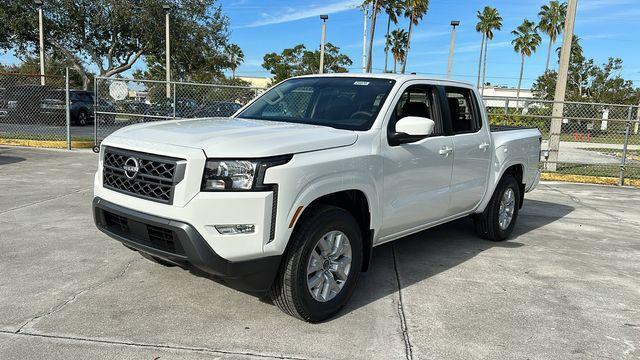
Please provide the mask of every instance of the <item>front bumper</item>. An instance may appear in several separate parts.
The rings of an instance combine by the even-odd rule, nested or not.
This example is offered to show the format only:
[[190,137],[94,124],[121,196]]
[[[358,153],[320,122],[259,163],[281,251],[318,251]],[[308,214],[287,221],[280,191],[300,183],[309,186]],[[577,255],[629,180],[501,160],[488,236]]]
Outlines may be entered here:
[[274,280],[279,268],[281,256],[270,256],[244,261],[230,261],[218,255],[196,229],[195,227],[187,223],[151,215],[117,205],[98,197],[93,200],[94,221],[99,230],[133,249],[176,264],[184,268],[195,268],[221,279],[230,286],[239,290],[261,292],[269,289]]

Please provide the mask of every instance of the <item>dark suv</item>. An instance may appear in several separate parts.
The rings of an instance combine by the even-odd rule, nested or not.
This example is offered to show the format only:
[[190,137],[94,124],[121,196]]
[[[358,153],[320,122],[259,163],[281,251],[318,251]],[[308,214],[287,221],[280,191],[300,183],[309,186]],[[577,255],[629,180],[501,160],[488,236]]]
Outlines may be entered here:
[[[93,112],[94,100],[92,92],[80,90],[70,90],[70,118],[71,124],[75,125],[84,126],[93,122],[94,110]],[[42,100],[41,107],[43,116],[54,116],[58,117],[62,115],[64,119],[65,90],[51,90],[44,100]]]

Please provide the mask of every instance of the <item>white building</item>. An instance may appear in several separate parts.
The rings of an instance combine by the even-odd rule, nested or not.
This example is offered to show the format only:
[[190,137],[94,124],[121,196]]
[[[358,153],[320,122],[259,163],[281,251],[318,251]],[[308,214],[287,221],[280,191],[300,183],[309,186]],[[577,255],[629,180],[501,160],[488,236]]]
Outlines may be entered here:
[[[489,86],[484,89],[483,95],[487,107],[499,107],[504,108],[506,100],[503,98],[509,98],[509,102],[508,104],[509,108],[516,108],[517,105],[515,100],[517,97],[517,89],[513,88]],[[535,97],[531,89],[520,89],[520,99],[531,99]],[[525,101],[521,101],[519,107],[525,106]]]

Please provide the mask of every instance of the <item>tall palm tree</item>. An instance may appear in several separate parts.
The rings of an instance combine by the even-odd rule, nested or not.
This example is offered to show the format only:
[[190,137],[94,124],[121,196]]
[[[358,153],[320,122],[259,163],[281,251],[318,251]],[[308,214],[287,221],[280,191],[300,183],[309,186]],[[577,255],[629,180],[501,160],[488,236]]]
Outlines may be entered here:
[[235,73],[237,69],[244,61],[244,53],[238,45],[234,44],[229,44],[226,49],[226,53],[229,61],[229,66],[232,71],[232,78],[235,79]]
[[429,4],[429,0],[406,0],[404,8],[404,16],[409,19],[409,27],[407,40],[407,44],[405,52],[405,58],[402,64],[401,73],[404,74],[406,69],[407,59],[409,54],[411,38],[413,30],[413,25],[417,26],[427,12]]
[[372,60],[373,44],[374,40],[376,23],[377,19],[377,15],[380,11],[383,0],[364,0],[361,6],[364,7],[372,5],[371,10],[372,11],[371,16],[370,31],[369,38],[369,42],[367,50],[367,58],[366,71],[371,73],[372,69]]
[[510,33],[516,37],[511,42],[514,47],[514,50],[521,55],[521,65],[517,93],[516,107],[519,108],[519,101],[522,81],[524,68],[525,57],[531,56],[537,49],[542,40],[541,36],[538,34],[536,24],[526,19],[520,25]]
[[[482,85],[482,92],[483,92],[486,79],[486,70],[488,46],[489,41],[493,39],[494,35],[493,30],[501,30],[502,26],[502,18],[497,9],[487,6],[486,5],[482,12],[478,11],[477,13],[477,17],[479,21],[476,25],[476,31],[481,32],[483,36],[482,39],[478,73],[478,86]],[[480,84],[480,71],[482,67],[482,81]]]
[[394,63],[393,72],[396,73],[396,66],[399,61],[402,65],[406,59],[406,49],[408,41],[408,33],[403,29],[396,29],[391,32],[390,37],[390,41],[391,51]]
[[384,10],[388,18],[385,39],[385,57],[384,72],[387,73],[388,71],[388,54],[391,47],[390,28],[391,22],[397,25],[399,16],[402,14],[402,10],[404,5],[404,0],[387,0],[384,6]]
[[554,0],[547,5],[543,5],[538,15],[540,20],[538,26],[541,32],[549,36],[549,44],[545,70],[546,73],[549,69],[550,57],[552,52],[552,48],[558,36],[562,33],[566,16],[567,8],[567,2],[561,2]]

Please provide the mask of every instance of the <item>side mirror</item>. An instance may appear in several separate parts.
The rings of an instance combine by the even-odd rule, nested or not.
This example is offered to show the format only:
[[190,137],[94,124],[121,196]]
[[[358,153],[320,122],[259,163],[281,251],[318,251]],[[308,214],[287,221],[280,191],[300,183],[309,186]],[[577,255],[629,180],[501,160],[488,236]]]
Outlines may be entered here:
[[401,119],[396,123],[396,131],[389,134],[388,138],[390,146],[396,146],[402,144],[415,142],[433,134],[435,127],[435,122],[430,119],[422,117],[409,116]]
[[431,135],[433,132],[435,127],[435,123],[433,120],[423,117],[410,116],[400,119],[396,124],[396,133],[403,133],[410,136],[418,136],[422,137]]

